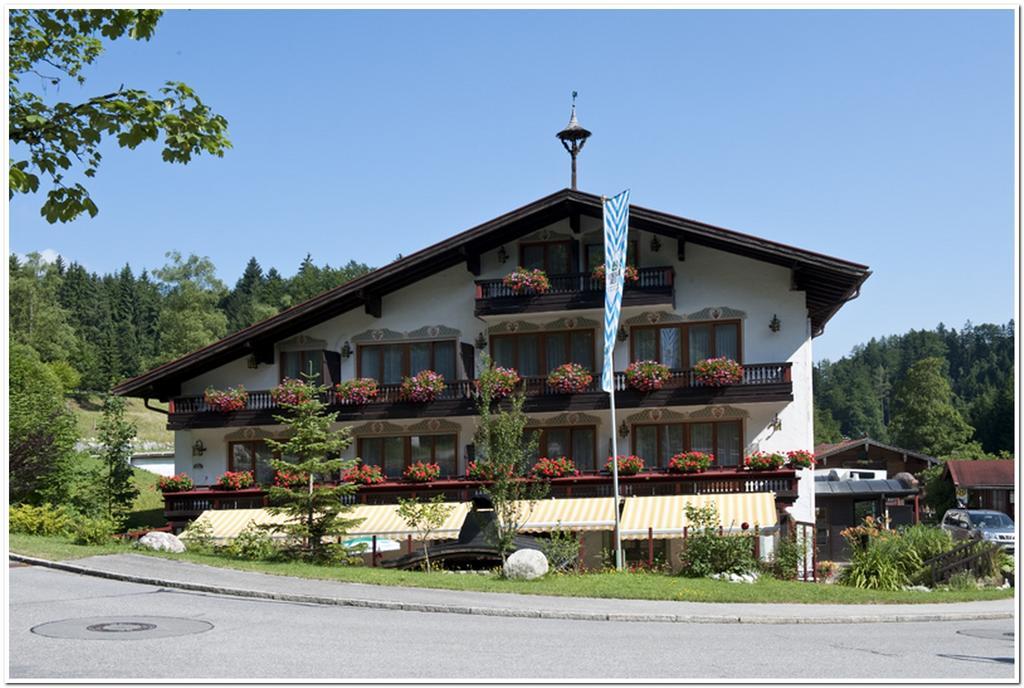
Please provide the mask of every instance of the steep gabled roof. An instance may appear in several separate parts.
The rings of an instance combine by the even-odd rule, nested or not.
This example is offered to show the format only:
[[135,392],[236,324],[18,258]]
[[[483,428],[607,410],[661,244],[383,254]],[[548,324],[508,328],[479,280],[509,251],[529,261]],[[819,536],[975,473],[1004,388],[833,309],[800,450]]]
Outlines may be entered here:
[[[562,219],[581,216],[602,217],[602,197],[574,190],[563,189],[389,264],[186,355],[123,382],[113,388],[116,395],[163,398],[175,395],[180,382],[247,355],[257,354],[281,340],[338,315],[375,302],[383,296],[464,261],[470,264],[485,252]],[[821,333],[825,324],[846,301],[858,296],[861,283],[871,274],[867,266],[642,207],[630,205],[630,227],[787,267],[794,271],[793,287],[804,291],[815,336]]]
[[1015,461],[1011,460],[950,460],[945,463],[944,473],[948,473],[956,486],[964,488],[1014,488],[1016,474]]
[[856,447],[864,446],[865,450],[868,446],[872,446],[913,457],[934,465],[939,463],[938,459],[921,453],[885,444],[867,437],[855,439],[847,439],[835,444],[820,444],[815,447],[815,455],[817,459],[821,459],[838,454]]

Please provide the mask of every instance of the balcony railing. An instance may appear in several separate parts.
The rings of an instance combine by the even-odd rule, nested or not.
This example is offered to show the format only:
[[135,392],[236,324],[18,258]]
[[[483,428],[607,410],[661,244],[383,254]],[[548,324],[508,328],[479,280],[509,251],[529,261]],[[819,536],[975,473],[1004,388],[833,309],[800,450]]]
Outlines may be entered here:
[[[529,312],[586,308],[598,308],[603,305],[604,279],[595,279],[590,272],[549,275],[550,289],[542,294],[525,293],[517,294],[500,279],[476,280],[476,314],[481,315],[520,312]],[[623,305],[642,305],[672,303],[674,278],[674,269],[670,267],[647,267],[638,269],[639,281],[624,283]]]
[[[269,390],[248,391],[248,397],[244,410],[223,414],[208,406],[202,395],[177,397],[169,402],[170,415],[216,414],[224,417],[247,412],[279,412],[284,408],[274,401]],[[660,395],[670,401],[674,393],[685,390],[703,390],[716,393],[728,389],[724,387],[709,387],[701,383],[692,369],[671,371],[671,376],[660,391],[649,393],[637,392],[629,386],[624,372],[615,372],[614,387],[616,391],[638,396]],[[747,364],[743,366],[743,380],[727,388],[748,387],[791,384],[791,363]],[[401,400],[401,384],[379,385],[379,393],[375,400],[363,406],[338,402],[331,391],[320,398],[334,410],[356,412],[371,407],[400,404],[411,407],[424,407],[429,405]],[[433,403],[459,401],[475,402],[479,396],[475,380],[458,380],[446,384]],[[524,377],[524,390],[528,399],[547,398],[569,398],[577,395],[568,395],[548,385],[546,376]],[[592,394],[600,392],[600,374],[595,372],[591,384],[577,394]]]

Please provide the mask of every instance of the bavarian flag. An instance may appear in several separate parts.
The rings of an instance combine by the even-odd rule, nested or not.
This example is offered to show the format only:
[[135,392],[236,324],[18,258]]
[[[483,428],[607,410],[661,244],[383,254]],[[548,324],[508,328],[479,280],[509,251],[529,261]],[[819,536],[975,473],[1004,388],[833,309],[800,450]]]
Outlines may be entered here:
[[604,250],[605,254],[605,301],[604,324],[604,352],[602,382],[602,389],[610,394],[614,392],[613,353],[617,335],[622,298],[624,269],[626,264],[628,227],[629,193],[628,189],[613,197],[603,199]]

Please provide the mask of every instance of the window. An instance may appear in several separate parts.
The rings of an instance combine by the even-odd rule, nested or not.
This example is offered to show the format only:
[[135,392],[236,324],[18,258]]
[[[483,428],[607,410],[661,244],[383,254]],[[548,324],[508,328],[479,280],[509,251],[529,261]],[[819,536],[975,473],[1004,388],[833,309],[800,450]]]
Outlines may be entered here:
[[523,376],[545,376],[553,369],[565,363],[572,362],[579,363],[592,372],[595,368],[594,330],[579,330],[573,331],[503,335],[495,335],[491,337],[491,349],[496,366],[515,368]]
[[740,421],[721,421],[717,422],[666,424],[649,424],[633,426],[631,435],[633,453],[643,458],[647,466],[667,467],[672,456],[683,451],[699,451],[715,455],[714,467],[726,467],[739,465],[742,451],[742,425]]
[[415,462],[436,463],[440,466],[441,477],[455,476],[458,470],[457,461],[457,437],[454,433],[445,435],[421,435],[393,437],[360,438],[358,444],[359,456],[364,464],[380,466],[385,475],[391,478],[400,478],[407,467]]
[[740,321],[654,326],[639,326],[631,328],[631,360],[656,360],[673,369],[688,369],[702,359],[725,356],[742,363],[740,340]]
[[303,374],[308,374],[316,375],[315,384],[323,384],[323,350],[303,350],[301,351],[283,351],[280,355],[281,364],[280,365],[281,379],[290,378],[304,380]]
[[[603,468],[603,464],[597,465],[596,444],[596,428],[592,426],[582,426],[578,427],[560,427],[544,428],[539,431],[539,442],[533,457],[535,461],[541,457],[556,458],[565,456],[573,460],[578,470],[583,471],[595,471]],[[527,430],[527,433],[538,433],[538,430]]]
[[[585,248],[586,268],[588,272],[592,272],[595,267],[605,262],[604,247],[604,243],[588,243]],[[638,245],[637,240],[629,240],[627,246],[627,265],[637,267]]]
[[456,349],[454,340],[378,345],[358,345],[357,376],[374,378],[383,384],[396,384],[401,382],[403,377],[415,375],[423,370],[433,370],[444,376],[446,381],[457,379],[456,356]]
[[560,241],[521,243],[520,248],[520,265],[527,269],[542,269],[549,275],[567,274],[575,271],[575,267],[572,263],[572,241]]
[[269,462],[273,455],[266,442],[258,441],[247,441],[229,442],[228,463],[228,471],[252,471],[256,482],[260,484],[269,484],[273,482],[274,471]]

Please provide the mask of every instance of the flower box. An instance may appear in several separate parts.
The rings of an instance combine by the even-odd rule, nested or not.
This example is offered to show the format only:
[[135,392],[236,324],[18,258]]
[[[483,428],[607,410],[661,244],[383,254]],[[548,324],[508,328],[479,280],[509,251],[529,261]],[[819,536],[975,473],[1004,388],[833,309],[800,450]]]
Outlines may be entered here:
[[[638,283],[640,278],[638,269],[634,266],[628,265],[624,268],[623,275],[624,283]],[[596,266],[591,273],[592,279],[604,282],[606,274],[605,264],[602,263]]]
[[285,378],[282,382],[270,391],[271,398],[275,404],[290,406],[297,406],[313,398],[315,390],[303,380],[291,378]]
[[677,453],[670,460],[668,468],[671,472],[682,473],[695,473],[702,472],[708,469],[715,460],[713,454],[695,451]]
[[517,267],[513,272],[503,278],[503,284],[516,295],[520,295],[529,293],[540,294],[546,293],[550,288],[550,281],[545,272],[540,269],[529,270],[522,267]]
[[210,410],[226,413],[244,409],[248,399],[248,394],[242,385],[240,385],[223,391],[210,387],[205,390],[204,395],[204,401]]
[[250,488],[255,484],[254,476],[252,471],[237,471],[233,472],[229,471],[221,475],[216,482],[217,487],[223,490],[238,490]]
[[[644,468],[644,461],[641,457],[634,455],[617,455],[618,471],[619,475],[636,475],[642,472]],[[613,470],[612,457],[609,457],[606,464],[605,469],[610,472]]]
[[363,405],[376,399],[379,393],[379,387],[377,381],[372,378],[358,378],[335,384],[335,398],[337,403],[347,405]]
[[309,478],[309,474],[299,471],[277,470],[274,475],[274,486],[291,489],[300,488],[308,486]]
[[386,480],[380,467],[375,465],[358,464],[344,472],[342,479],[343,481],[363,485],[371,485],[383,483]]
[[443,375],[430,370],[424,370],[411,377],[405,377],[400,387],[400,398],[404,401],[419,403],[426,403],[435,400],[445,389],[445,381]]
[[812,468],[816,463],[813,453],[807,450],[795,450],[793,451],[787,452],[788,461],[789,465],[798,468]]
[[167,477],[161,477],[158,482],[158,489],[162,492],[166,493],[188,491],[194,489],[194,483],[188,474],[183,472],[173,476]]
[[533,467],[532,472],[535,477],[542,478],[558,478],[573,475],[578,475],[574,462],[570,459],[566,457],[551,458],[541,457]]
[[743,367],[735,361],[726,357],[705,359],[695,364],[694,368],[695,378],[698,383],[705,386],[724,386],[739,383],[743,377]]
[[635,389],[641,391],[653,391],[661,389],[666,381],[671,377],[670,369],[665,365],[653,360],[631,362],[624,373],[628,384]]
[[786,458],[782,453],[758,451],[748,456],[744,459],[744,465],[747,469],[756,471],[761,470],[778,470],[784,465]]
[[495,367],[481,373],[481,377],[476,382],[477,391],[481,393],[485,390],[489,391],[492,400],[498,400],[510,396],[521,380],[521,378],[516,369],[512,368]]
[[593,381],[593,376],[588,369],[577,363],[567,363],[554,369],[549,375],[547,379],[548,386],[558,393],[568,394],[586,391]]
[[440,466],[436,463],[416,462],[407,467],[403,473],[404,479],[411,482],[420,483],[430,482],[436,480],[440,477]]

